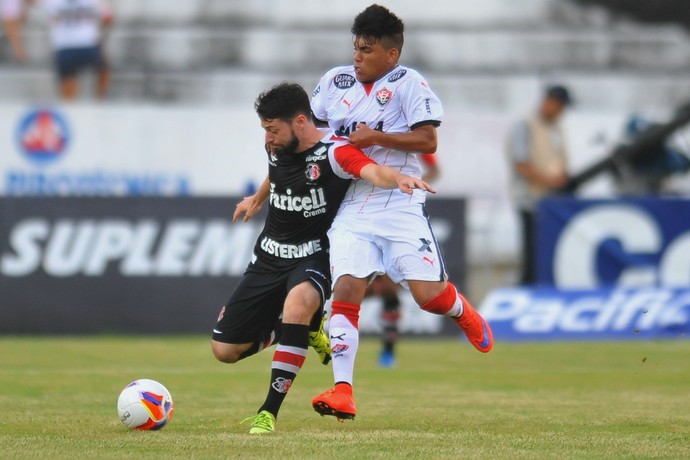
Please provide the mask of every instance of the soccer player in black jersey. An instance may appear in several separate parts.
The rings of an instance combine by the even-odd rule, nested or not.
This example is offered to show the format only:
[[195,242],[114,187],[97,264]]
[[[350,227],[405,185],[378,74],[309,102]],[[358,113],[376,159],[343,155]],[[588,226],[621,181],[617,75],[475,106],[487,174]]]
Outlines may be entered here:
[[[265,225],[256,242],[251,260],[238,286],[222,309],[213,332],[212,349],[214,355],[220,362],[233,363],[252,355],[277,342],[272,364],[270,384],[267,397],[252,422],[250,434],[273,433],[278,411],[306,357],[315,316],[320,321],[324,304],[331,294],[328,230],[352,179],[364,179],[379,187],[396,188],[410,195],[415,188],[434,191],[428,184],[420,179],[405,175],[394,169],[378,165],[345,140],[319,130],[312,122],[309,96],[298,84],[282,83],[261,94],[254,105],[264,129],[269,168],[268,176],[257,192],[239,203],[233,216],[234,222],[244,214],[244,222],[256,214],[264,201],[268,198],[269,208]],[[321,338],[325,347],[329,339],[324,334]]]

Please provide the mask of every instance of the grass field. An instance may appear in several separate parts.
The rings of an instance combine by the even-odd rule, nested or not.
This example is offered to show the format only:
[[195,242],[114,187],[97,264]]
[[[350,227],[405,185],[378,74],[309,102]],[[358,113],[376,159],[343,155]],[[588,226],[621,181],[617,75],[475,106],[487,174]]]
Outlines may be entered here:
[[[239,421],[255,413],[265,395],[272,352],[266,352],[235,365],[222,365],[212,358],[207,337],[178,337],[0,338],[0,458],[258,458],[267,459],[316,458],[326,459],[393,458],[452,459],[473,458],[690,458],[690,341],[617,343],[497,344],[488,356],[476,352],[466,342],[403,340],[396,369],[379,369],[376,364],[377,341],[363,341],[358,358],[356,395],[359,413],[356,420],[345,423],[317,415],[310,407],[311,397],[331,385],[331,369],[319,365],[312,351],[281,412],[276,434],[252,437]],[[172,392],[176,415],[166,428],[157,432],[127,432],[117,417],[115,406],[120,389],[135,378],[159,379]]]

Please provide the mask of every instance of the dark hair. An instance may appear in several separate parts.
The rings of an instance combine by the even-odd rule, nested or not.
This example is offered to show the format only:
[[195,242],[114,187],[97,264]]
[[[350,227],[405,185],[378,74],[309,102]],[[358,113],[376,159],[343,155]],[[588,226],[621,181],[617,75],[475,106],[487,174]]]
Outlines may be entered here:
[[564,106],[568,106],[573,105],[573,100],[568,89],[564,86],[560,85],[553,85],[546,88],[545,92],[545,96],[556,100],[561,102]]
[[365,42],[369,44],[377,42],[381,42],[385,49],[396,48],[400,52],[402,49],[404,41],[404,24],[402,20],[385,7],[376,4],[372,4],[355,17],[351,30],[351,33],[357,38],[362,38]]
[[311,117],[310,99],[308,95],[301,85],[293,83],[283,82],[276,85],[269,90],[261,93],[256,100],[254,106],[256,113],[264,120],[270,120],[277,119],[285,121],[290,121],[300,114]]

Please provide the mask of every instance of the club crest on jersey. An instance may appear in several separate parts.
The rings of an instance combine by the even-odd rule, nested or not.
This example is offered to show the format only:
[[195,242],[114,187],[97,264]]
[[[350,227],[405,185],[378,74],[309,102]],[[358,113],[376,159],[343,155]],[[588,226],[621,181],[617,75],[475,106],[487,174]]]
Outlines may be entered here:
[[333,81],[335,86],[339,89],[346,89],[350,88],[354,85],[355,81],[355,77],[351,75],[345,74],[339,74],[334,77]]
[[404,76],[407,72],[407,70],[406,69],[402,69],[400,70],[399,70],[390,76],[387,81],[390,82],[394,82],[398,80]]
[[383,88],[376,93],[376,98],[378,102],[381,106],[384,106],[392,98],[393,94],[392,92],[385,88]]
[[321,173],[319,165],[315,163],[309,163],[306,169],[305,174],[308,180],[313,181],[317,180],[320,177]]

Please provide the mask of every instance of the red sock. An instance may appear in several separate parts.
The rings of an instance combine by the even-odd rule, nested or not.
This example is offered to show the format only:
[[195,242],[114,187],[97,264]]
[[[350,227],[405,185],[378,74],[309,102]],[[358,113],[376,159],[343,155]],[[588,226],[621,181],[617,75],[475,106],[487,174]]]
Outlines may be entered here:
[[420,307],[424,310],[439,315],[447,315],[454,305],[458,298],[457,291],[452,283],[448,283],[445,290],[429,302]]
[[351,324],[356,328],[358,328],[358,323],[360,307],[359,305],[351,304],[346,302],[336,301],[332,301],[332,308],[331,317],[337,314],[340,314],[346,317]]

